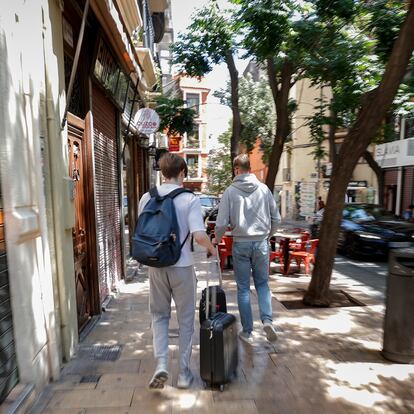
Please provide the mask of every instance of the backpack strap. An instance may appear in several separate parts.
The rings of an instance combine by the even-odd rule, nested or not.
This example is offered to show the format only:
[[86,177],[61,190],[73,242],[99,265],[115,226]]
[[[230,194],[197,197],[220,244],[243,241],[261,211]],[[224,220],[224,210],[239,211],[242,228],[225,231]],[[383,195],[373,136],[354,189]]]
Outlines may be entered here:
[[172,191],[164,197],[168,197],[173,199],[177,196],[182,193],[189,193],[194,194],[193,191],[190,190],[186,188],[181,188],[183,187],[179,188],[178,188]]
[[156,187],[154,187],[149,190],[150,197],[153,198],[159,199],[159,195],[158,191]]

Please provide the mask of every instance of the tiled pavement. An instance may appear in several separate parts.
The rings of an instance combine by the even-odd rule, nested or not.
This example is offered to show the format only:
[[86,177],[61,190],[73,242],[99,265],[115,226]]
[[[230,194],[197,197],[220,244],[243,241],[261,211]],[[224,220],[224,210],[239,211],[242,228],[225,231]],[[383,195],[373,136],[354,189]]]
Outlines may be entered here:
[[[338,273],[333,274],[333,288],[343,289],[367,305],[340,308],[288,310],[274,298],[274,310],[280,338],[274,346],[266,342],[262,334],[253,348],[239,343],[239,361],[238,376],[222,391],[205,389],[199,377],[199,343],[197,314],[194,341],[192,363],[195,380],[190,390],[175,389],[177,378],[177,338],[170,339],[170,379],[164,391],[148,391],[147,384],[153,372],[152,341],[148,310],[148,281],[144,273],[135,268],[128,271],[134,276],[129,283],[121,285],[119,296],[112,301],[96,326],[82,343],[77,357],[64,367],[60,381],[50,385],[32,410],[32,414],[179,413],[183,412],[240,414],[261,413],[344,413],[414,413],[414,365],[402,365],[389,362],[381,358],[383,305],[381,300],[362,284],[352,284],[349,279]],[[271,288],[273,293],[305,287],[309,280],[307,276],[283,277],[277,273],[271,273]],[[229,312],[237,313],[235,285],[230,270],[224,273],[224,286],[227,293]],[[198,296],[205,285],[207,263],[202,252],[196,252],[198,284]],[[89,347],[104,346],[121,346],[102,355],[116,360],[94,360]],[[172,337],[176,332],[177,324],[174,311],[171,326]],[[257,297],[252,294],[255,313],[257,318]],[[260,326],[257,322],[256,329],[260,334]]]

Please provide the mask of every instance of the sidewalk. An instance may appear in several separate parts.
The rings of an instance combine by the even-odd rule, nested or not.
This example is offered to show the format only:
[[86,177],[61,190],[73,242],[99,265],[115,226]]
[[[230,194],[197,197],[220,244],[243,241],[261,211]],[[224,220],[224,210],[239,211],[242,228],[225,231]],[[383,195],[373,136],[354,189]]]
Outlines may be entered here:
[[[176,390],[178,345],[175,312],[172,317],[170,348],[170,379],[164,391],[148,391],[147,384],[153,372],[152,339],[148,309],[148,279],[137,267],[129,270],[133,277],[130,283],[121,285],[119,296],[112,300],[99,322],[80,346],[78,354],[63,370],[61,380],[48,386],[31,414],[179,413],[183,412],[240,414],[261,413],[307,413],[414,413],[414,365],[393,364],[381,358],[383,303],[370,289],[337,273],[333,275],[332,288],[345,290],[355,298],[367,305],[324,309],[306,309],[288,310],[274,298],[274,311],[280,337],[274,346],[266,342],[257,321],[255,327],[261,336],[254,348],[239,342],[239,366],[237,378],[222,391],[204,389],[199,376],[199,336],[198,313],[196,319],[192,363],[195,380],[190,390]],[[276,295],[305,288],[309,280],[308,276],[284,277],[276,273],[271,275],[271,289]],[[236,287],[230,270],[223,274],[229,312],[237,314]],[[198,280],[198,299],[205,284],[207,265],[204,253],[199,251],[195,255]],[[257,319],[257,299],[253,293],[252,302]]]

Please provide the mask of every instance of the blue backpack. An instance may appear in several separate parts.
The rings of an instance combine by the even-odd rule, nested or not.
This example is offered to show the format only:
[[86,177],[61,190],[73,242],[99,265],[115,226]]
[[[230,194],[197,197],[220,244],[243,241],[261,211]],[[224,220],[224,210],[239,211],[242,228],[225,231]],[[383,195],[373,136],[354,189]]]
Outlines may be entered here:
[[173,265],[179,260],[182,248],[187,240],[190,233],[188,233],[184,241],[180,242],[179,230],[177,218],[173,199],[181,193],[188,192],[193,194],[191,190],[183,188],[179,188],[162,197],[160,197],[156,188],[152,188],[150,191],[151,198],[145,206],[138,219],[132,239],[132,256],[139,262],[145,265],[153,267],[165,267]]

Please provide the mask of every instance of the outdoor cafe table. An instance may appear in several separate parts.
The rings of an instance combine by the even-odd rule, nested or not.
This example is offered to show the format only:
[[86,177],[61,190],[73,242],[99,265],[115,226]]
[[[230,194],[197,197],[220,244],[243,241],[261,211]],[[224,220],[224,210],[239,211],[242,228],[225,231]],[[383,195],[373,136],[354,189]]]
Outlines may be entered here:
[[283,256],[282,273],[285,275],[289,274],[288,273],[290,255],[289,246],[291,239],[295,240],[301,237],[302,236],[298,233],[290,233],[278,232],[273,235],[273,237],[279,237],[280,239],[279,244],[283,239]]

